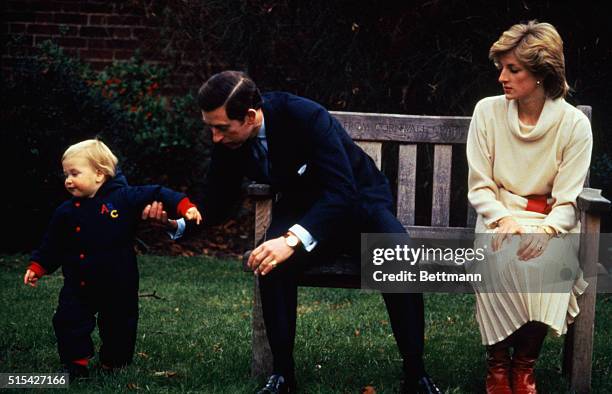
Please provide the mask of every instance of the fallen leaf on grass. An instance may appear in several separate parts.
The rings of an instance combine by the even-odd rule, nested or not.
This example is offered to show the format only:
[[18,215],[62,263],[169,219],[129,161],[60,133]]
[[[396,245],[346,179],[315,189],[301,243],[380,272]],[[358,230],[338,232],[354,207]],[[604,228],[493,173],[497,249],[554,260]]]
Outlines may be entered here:
[[354,335],[356,336],[354,337],[359,337],[360,335],[360,331],[359,329],[355,329]]
[[127,386],[128,389],[131,390],[139,390],[140,388],[137,384],[133,383],[128,383]]
[[161,376],[170,378],[176,376],[177,374],[177,372],[173,371],[158,371],[154,373],[154,376],[158,376],[161,377]]
[[376,390],[373,386],[367,385],[369,386],[366,386],[361,389],[361,393],[364,394],[376,394]]
[[143,352],[138,352],[137,355],[142,358],[147,359],[149,358],[149,355]]

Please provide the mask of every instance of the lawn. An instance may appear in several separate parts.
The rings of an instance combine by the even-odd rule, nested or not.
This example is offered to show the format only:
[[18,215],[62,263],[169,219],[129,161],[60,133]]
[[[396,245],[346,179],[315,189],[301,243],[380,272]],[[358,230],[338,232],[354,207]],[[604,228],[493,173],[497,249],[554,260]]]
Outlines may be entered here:
[[[141,256],[141,295],[140,304],[140,319],[134,364],[119,373],[109,376],[94,372],[90,378],[73,384],[72,392],[113,392],[130,390],[148,392],[252,393],[261,382],[250,378],[250,309],[253,289],[251,275],[241,272],[239,261],[204,258]],[[301,288],[296,349],[297,376],[301,393],[358,393],[363,386],[372,385],[378,393],[397,393],[401,364],[381,297],[377,294],[351,290]],[[0,372],[55,372],[59,366],[51,320],[62,283],[61,275],[57,273],[42,280],[37,288],[26,287],[21,282],[27,260],[26,256],[2,256],[0,264]],[[485,369],[484,353],[473,312],[473,297],[469,295],[426,294],[426,361],[429,371],[446,393],[465,393],[482,392]],[[594,392],[612,392],[612,329],[608,323],[612,317],[612,298],[601,294],[598,298],[593,376]],[[562,339],[548,336],[536,371],[542,393],[561,393],[567,391],[567,382],[559,375]]]

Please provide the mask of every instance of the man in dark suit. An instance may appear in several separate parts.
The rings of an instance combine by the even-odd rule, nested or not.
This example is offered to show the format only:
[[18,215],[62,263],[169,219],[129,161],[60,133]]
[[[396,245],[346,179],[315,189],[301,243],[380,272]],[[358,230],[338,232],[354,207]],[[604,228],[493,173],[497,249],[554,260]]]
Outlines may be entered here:
[[[214,147],[201,209],[206,222],[219,220],[227,215],[240,195],[241,183],[244,177],[270,184],[277,197],[273,207],[272,221],[266,233],[265,241],[252,251],[248,264],[260,278],[259,282],[264,320],[273,358],[273,374],[260,393],[292,392],[295,387],[293,352],[296,322],[297,294],[296,275],[305,264],[315,264],[341,252],[358,255],[360,247],[360,233],[405,233],[405,229],[392,213],[392,197],[388,181],[367,154],[355,144],[339,122],[317,103],[288,93],[274,92],[261,95],[254,82],[242,72],[226,71],[213,76],[199,89],[198,98],[204,122],[211,130]],[[383,294],[395,338],[404,361],[405,392],[440,393],[426,373],[423,362],[424,318],[422,294]]]

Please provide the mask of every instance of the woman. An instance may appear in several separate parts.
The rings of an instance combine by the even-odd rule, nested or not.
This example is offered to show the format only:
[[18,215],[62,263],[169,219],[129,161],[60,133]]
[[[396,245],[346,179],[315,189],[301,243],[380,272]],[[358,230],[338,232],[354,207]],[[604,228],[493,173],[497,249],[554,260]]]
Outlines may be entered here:
[[[564,100],[569,88],[566,82],[562,39],[551,24],[532,21],[512,26],[490,47],[489,56],[500,70],[499,79],[505,95],[485,98],[476,105],[468,134],[467,153],[469,167],[468,198],[478,215],[476,227],[477,242],[483,242],[484,234],[488,234],[487,264],[480,266],[484,270],[496,270],[498,276],[493,291],[486,292],[476,288],[476,312],[483,343],[486,347],[488,371],[486,381],[487,393],[537,393],[533,370],[549,326],[557,336],[563,334],[579,311],[576,299],[587,287],[578,266],[576,237],[566,237],[565,234],[579,232],[576,204],[589,168],[592,145],[592,135],[588,118]],[[560,271],[570,285],[561,291],[555,286]],[[540,291],[550,285],[550,292]]]

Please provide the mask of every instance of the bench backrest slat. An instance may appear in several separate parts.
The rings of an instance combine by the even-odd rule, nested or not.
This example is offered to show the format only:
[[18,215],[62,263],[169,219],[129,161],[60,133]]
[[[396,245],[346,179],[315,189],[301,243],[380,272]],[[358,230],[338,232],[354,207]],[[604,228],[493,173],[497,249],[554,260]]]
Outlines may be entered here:
[[432,205],[431,226],[448,227],[449,223],[450,199],[451,173],[452,145],[435,145],[434,156],[433,186],[432,199]]
[[382,143],[380,142],[356,141],[357,144],[372,158],[379,170],[381,169],[382,161]]
[[471,228],[475,227],[477,219],[477,214],[475,210],[468,201],[467,206],[467,221],[466,225]]
[[[577,108],[583,112],[587,117],[591,122],[592,120],[592,108],[591,106],[583,105],[578,105]],[[585,179],[584,186],[585,187],[589,187],[590,181],[590,170],[589,170]]]
[[414,225],[415,221],[416,187],[417,150],[416,144],[402,144],[399,148],[398,167],[397,198],[397,217],[404,226]]

